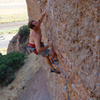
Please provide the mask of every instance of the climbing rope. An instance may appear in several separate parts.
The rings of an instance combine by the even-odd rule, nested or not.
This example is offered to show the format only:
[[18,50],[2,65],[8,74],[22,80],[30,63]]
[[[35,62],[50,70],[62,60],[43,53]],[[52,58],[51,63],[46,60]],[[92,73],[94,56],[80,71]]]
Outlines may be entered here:
[[[63,74],[65,78],[66,83],[66,87],[67,95],[68,100],[70,100],[69,97],[68,89],[67,82],[67,76],[59,66],[57,63],[49,53],[46,49],[47,52],[54,62],[58,67]],[[53,13],[53,9],[50,9],[51,10],[52,20],[51,18],[52,22],[52,28],[53,30],[52,31],[54,31],[54,20],[53,22],[54,17]],[[50,0],[46,0],[48,1],[47,5],[48,4],[47,8],[48,6],[48,11],[50,7],[49,3],[50,5]],[[53,35],[51,33],[51,40],[53,40]],[[48,30],[49,34],[50,36],[50,32]],[[47,37],[49,38],[49,36]],[[54,5],[54,4],[53,3],[53,5]],[[46,19],[47,21],[47,18]],[[44,24],[44,26],[45,26],[45,25]],[[54,32],[52,32],[52,33],[53,33]],[[48,39],[48,40],[49,40],[50,39]]]
[[46,49],[47,52],[54,62],[58,67],[63,74],[65,78],[66,83],[66,87],[67,95],[68,100],[70,100],[69,97],[68,89],[67,82],[67,76],[59,66],[53,58]]

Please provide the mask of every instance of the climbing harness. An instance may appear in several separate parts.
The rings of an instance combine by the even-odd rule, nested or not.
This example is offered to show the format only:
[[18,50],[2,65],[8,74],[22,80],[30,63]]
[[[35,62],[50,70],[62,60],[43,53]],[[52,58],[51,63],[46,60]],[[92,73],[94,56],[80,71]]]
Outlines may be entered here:
[[66,83],[66,87],[67,95],[68,100],[70,100],[68,91],[67,80],[67,76],[59,66],[53,58],[46,49],[47,52],[54,62],[58,67],[63,74],[65,78]]
[[37,56],[38,54],[38,53],[36,49],[35,44],[33,44],[29,43],[29,44],[26,48],[29,53],[30,53],[34,52]]

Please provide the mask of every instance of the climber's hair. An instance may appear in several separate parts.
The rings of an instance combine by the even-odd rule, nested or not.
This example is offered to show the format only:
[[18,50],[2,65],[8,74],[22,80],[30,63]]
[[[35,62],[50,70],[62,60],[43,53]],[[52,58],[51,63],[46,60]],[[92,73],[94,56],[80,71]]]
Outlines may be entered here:
[[34,29],[32,28],[36,26],[35,25],[31,24],[35,21],[33,20],[32,20],[28,22],[28,27],[32,29]]

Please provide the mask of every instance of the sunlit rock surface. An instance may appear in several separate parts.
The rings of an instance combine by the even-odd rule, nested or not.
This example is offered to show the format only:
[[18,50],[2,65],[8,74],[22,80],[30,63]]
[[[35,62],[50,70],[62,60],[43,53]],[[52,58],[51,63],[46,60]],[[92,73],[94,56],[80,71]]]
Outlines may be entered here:
[[[46,7],[48,17],[46,16],[41,27],[43,36],[43,40],[42,41],[46,44],[48,44],[48,40],[52,40],[54,44],[54,49],[56,53],[57,53],[61,68],[68,76],[67,80],[68,82],[69,95],[71,100],[99,100],[100,98],[100,0],[49,0],[25,0],[27,1],[29,20],[34,19],[38,19]],[[47,77],[47,83],[49,92],[51,96],[51,100],[67,100],[67,96],[65,79],[63,75],[64,74],[59,75],[50,73],[50,69],[45,61],[46,60],[41,57],[41,61],[43,66],[44,66],[44,70]],[[53,66],[57,67],[56,65]]]

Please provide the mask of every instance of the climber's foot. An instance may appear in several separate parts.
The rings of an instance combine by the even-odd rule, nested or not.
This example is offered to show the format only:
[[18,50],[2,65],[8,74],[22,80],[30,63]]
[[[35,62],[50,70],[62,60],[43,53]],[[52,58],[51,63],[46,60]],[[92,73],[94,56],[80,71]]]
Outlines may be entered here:
[[51,69],[51,72],[56,72],[54,73],[60,74],[60,71],[59,71],[55,69]]

